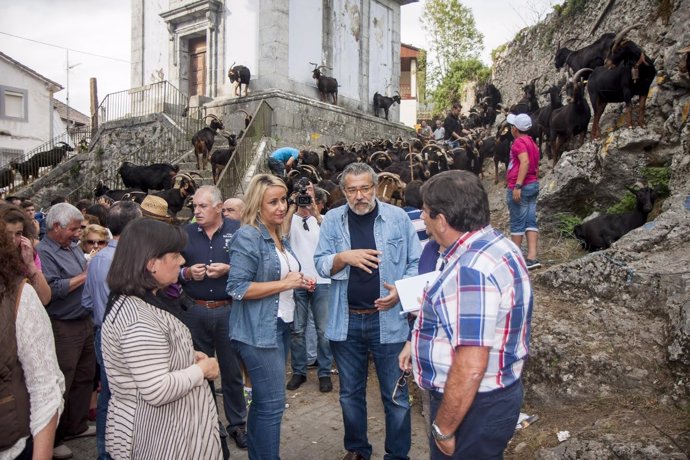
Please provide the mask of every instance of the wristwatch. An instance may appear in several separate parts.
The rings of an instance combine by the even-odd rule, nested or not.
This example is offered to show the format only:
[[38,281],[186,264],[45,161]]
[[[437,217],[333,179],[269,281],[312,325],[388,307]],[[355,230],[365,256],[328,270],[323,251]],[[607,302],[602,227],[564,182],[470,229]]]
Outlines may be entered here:
[[514,187],[515,189],[520,190],[522,188],[522,184],[516,183]]
[[440,441],[444,441],[452,438],[456,435],[454,433],[446,434],[448,435],[443,434],[435,423],[435,420],[431,425],[431,433],[435,440]]

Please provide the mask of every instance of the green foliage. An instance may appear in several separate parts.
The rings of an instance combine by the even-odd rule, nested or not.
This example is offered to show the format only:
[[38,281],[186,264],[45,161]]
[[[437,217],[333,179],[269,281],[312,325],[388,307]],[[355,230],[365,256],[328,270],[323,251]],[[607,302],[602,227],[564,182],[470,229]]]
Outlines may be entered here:
[[505,43],[501,45],[500,45],[491,51],[491,58],[493,63],[496,63],[498,56],[507,48],[508,44],[509,43]]
[[556,221],[557,219],[556,229],[562,237],[570,237],[574,238],[573,231],[574,226],[578,225],[582,223],[582,219],[572,213],[563,212],[555,215]]
[[424,29],[427,34],[433,54],[437,60],[432,67],[433,71],[430,75],[433,84],[443,81],[449,73],[453,62],[477,57],[483,45],[483,35],[477,30],[472,11],[458,0],[427,0],[421,20]]
[[434,105],[434,112],[440,112],[447,108],[454,102],[460,100],[463,89],[466,84],[473,81],[483,82],[489,80],[491,73],[491,69],[485,65],[477,58],[469,58],[471,59],[458,60],[451,63],[450,70],[446,77],[442,79],[436,87],[431,93],[431,99]]
[[607,209],[606,212],[608,214],[620,214],[634,210],[636,205],[636,198],[634,194],[627,190],[625,194],[620,201]]
[[669,167],[647,167],[642,169],[642,174],[650,187],[655,188],[659,197],[666,197],[670,196],[669,182],[670,180],[671,171]]
[[588,0],[568,0],[561,5],[559,4],[554,5],[554,11],[562,18],[568,18],[583,13],[585,9],[585,6]]

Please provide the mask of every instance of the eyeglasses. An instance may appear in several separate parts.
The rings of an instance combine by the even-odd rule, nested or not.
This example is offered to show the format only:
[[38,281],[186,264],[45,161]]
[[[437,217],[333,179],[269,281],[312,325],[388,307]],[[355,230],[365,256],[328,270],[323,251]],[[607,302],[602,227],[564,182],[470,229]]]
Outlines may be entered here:
[[[409,370],[404,370],[401,375],[397,381],[393,391],[392,398],[394,404],[401,406],[401,404],[397,401],[396,397],[398,393],[402,393],[404,388],[407,386],[407,379],[411,374]],[[409,393],[408,395],[408,404],[409,402]]]
[[345,191],[346,195],[351,196],[355,196],[360,192],[365,195],[367,194],[374,189],[374,185],[364,185],[366,186],[354,187],[350,187],[345,189]]
[[86,240],[86,243],[93,245],[103,246],[107,245],[107,241],[103,240]]
[[308,217],[304,217],[302,220],[303,229],[306,231],[308,231],[310,230],[308,225],[307,222],[308,218],[309,220],[309,215]]

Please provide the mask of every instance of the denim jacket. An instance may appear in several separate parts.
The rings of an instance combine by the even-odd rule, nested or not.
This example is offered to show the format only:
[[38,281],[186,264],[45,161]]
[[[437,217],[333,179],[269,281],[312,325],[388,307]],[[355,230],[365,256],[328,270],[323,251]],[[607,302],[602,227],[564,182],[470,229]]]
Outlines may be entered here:
[[[350,265],[346,265],[341,271],[331,275],[331,270],[335,255],[351,249],[348,219],[348,205],[346,204],[328,212],[322,223],[319,242],[314,257],[317,272],[323,277],[332,279],[329,303],[329,314],[326,335],[330,340],[343,341],[347,339],[349,313],[347,294]],[[397,280],[418,274],[418,262],[421,251],[421,245],[411,222],[406,213],[401,209],[379,201],[378,206],[379,212],[374,223],[374,235],[377,249],[384,253],[379,256],[382,260],[379,266],[380,274],[380,297],[390,294],[383,286],[383,282],[392,284]],[[399,302],[390,309],[380,313],[380,343],[395,343],[407,341],[409,326],[405,315],[401,315],[402,308]]]
[[[280,264],[273,239],[264,225],[260,224],[260,229],[245,224],[235,233],[229,243],[230,267],[226,291],[234,299],[229,320],[229,338],[260,348],[277,348],[277,318],[279,302],[279,293],[261,299],[247,300],[243,298],[252,282],[266,282],[280,280]],[[282,242],[286,250],[294,255],[287,238],[283,238]]]

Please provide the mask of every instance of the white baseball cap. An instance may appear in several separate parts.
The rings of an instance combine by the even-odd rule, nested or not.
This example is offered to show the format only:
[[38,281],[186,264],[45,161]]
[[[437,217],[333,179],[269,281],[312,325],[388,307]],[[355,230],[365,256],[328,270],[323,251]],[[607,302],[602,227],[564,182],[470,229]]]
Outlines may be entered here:
[[519,114],[517,115],[513,114],[509,114],[506,119],[508,123],[514,126],[520,131],[524,132],[529,130],[532,126],[532,121],[529,115],[525,114]]

